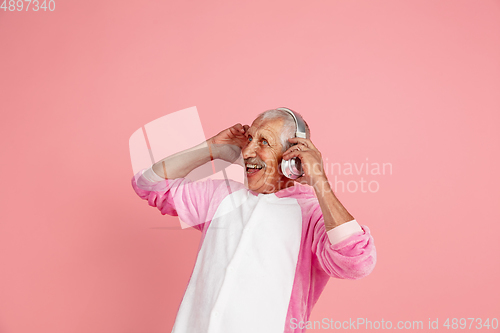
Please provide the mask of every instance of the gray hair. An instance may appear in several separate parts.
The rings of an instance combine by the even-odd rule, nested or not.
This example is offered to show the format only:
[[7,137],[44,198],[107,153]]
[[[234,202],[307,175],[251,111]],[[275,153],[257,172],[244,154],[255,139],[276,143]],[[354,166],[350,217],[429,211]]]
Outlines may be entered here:
[[[292,143],[288,142],[288,139],[295,137],[296,129],[296,125],[294,120],[292,116],[288,112],[281,110],[274,109],[270,109],[259,114],[256,119],[264,120],[267,119],[283,119],[283,123],[282,130],[280,135],[280,139],[282,146],[282,152],[284,152],[292,146]],[[296,111],[292,110],[295,114],[301,117],[304,121],[306,128],[306,137],[310,140],[310,130],[308,125],[302,116]]]

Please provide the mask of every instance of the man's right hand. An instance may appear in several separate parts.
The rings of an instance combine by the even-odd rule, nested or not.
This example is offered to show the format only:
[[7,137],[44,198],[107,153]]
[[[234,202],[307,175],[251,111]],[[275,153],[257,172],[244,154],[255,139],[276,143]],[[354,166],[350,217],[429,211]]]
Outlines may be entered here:
[[213,159],[222,159],[231,163],[235,162],[241,156],[241,151],[246,145],[248,141],[247,132],[249,128],[249,125],[242,125],[239,123],[231,127],[227,128],[208,140],[206,141],[210,146]]

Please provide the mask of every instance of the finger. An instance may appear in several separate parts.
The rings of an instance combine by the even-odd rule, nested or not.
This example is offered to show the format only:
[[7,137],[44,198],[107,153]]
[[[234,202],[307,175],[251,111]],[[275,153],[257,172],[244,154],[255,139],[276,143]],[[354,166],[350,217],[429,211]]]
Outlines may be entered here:
[[234,125],[233,128],[234,128],[239,132],[240,132],[244,133],[244,129],[241,123],[238,123]]
[[305,172],[303,175],[295,179],[294,180],[299,183],[303,184],[307,184],[308,182],[307,183]]
[[295,181],[300,183],[303,184],[307,184],[307,179],[306,181],[305,176],[302,176],[297,178],[296,177]]
[[282,155],[285,155],[292,152],[297,151],[305,151],[309,150],[309,148],[303,145],[295,145],[291,147]]
[[290,154],[294,152],[289,151],[291,152],[287,152],[282,155],[282,158],[285,160],[289,160],[291,158],[290,155]]
[[232,128],[236,130],[240,135],[245,133],[245,129],[243,125],[240,123],[236,123],[238,124],[235,124]]
[[240,123],[238,123],[231,127],[231,129],[234,129],[230,132],[233,133],[235,135],[244,135],[245,131],[245,130],[242,124]]
[[310,139],[295,137],[289,139],[289,142],[294,143],[300,143],[306,146],[307,147],[314,149],[316,149],[316,148]]
[[230,130],[231,134],[235,136],[236,137],[243,137],[244,135],[241,131],[234,127],[232,127],[228,130]]
[[294,145],[295,148],[296,146],[298,150],[300,150],[304,151],[310,148],[305,144],[300,142],[298,144]]
[[245,137],[249,128],[249,125],[242,125],[238,123],[237,126],[238,124],[237,128],[239,133],[245,135]]
[[288,160],[292,158],[297,157],[300,159],[303,155],[304,152],[299,150],[296,150],[283,154],[282,158],[286,160]]
[[282,156],[284,157],[288,154],[294,151],[294,147],[296,146],[293,146],[291,147],[284,152]]

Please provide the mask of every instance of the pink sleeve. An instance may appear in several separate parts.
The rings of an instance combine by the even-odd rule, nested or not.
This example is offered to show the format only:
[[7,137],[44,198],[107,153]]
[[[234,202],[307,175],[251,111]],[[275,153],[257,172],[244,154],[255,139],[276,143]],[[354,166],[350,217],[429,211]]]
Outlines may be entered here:
[[132,186],[139,197],[148,201],[150,206],[158,208],[162,215],[178,216],[185,223],[199,230],[203,230],[207,222],[212,219],[219,204],[222,200],[229,192],[224,180],[211,180],[199,181],[193,182],[185,178],[171,179],[164,179],[161,181],[152,181],[143,176],[144,169],[137,173],[132,179]]
[[345,279],[359,279],[366,276],[372,272],[376,262],[376,252],[373,238],[370,234],[369,228],[361,225],[359,231],[354,233],[347,237],[332,245],[329,237],[334,228],[327,233],[325,227],[322,213],[318,204],[311,217],[311,223],[314,223],[314,237],[312,246],[312,250],[317,259],[317,263],[329,276]]
[[345,239],[349,238],[350,236],[362,231],[362,229],[355,219],[348,222],[342,224],[328,231],[327,234],[330,241],[330,244],[334,245],[340,242]]

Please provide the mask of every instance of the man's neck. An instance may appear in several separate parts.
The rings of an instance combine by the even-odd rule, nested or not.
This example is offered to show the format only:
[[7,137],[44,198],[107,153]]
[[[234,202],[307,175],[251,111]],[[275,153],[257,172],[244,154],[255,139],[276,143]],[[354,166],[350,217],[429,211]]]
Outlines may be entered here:
[[295,181],[286,177],[285,178],[283,175],[278,184],[278,189],[274,193],[289,187],[295,186]]

